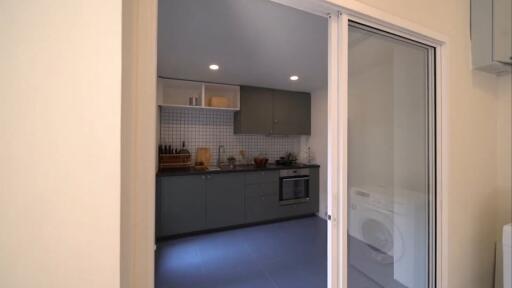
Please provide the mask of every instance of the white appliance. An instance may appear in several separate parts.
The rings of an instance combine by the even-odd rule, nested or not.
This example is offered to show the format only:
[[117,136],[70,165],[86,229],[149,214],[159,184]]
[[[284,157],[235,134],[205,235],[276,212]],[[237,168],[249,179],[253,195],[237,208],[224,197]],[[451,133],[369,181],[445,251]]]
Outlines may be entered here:
[[503,288],[512,288],[512,223],[503,227],[503,284]]
[[400,232],[394,224],[393,203],[387,200],[383,194],[382,190],[377,192],[375,188],[371,189],[352,188],[350,200],[349,235],[375,248],[383,254],[382,258],[375,254],[375,260],[380,261],[384,261],[384,254],[391,256],[393,261],[398,261],[403,253],[403,240]]
[[401,261],[405,253],[402,235],[400,230],[394,223],[393,203],[389,201],[390,197],[384,197],[384,191],[378,188],[351,188],[350,193],[349,238],[349,265],[357,269],[374,282],[379,284],[379,287],[395,287],[394,271],[394,266]]
[[362,260],[353,255],[351,264],[363,272],[368,272],[369,276],[382,285],[389,281],[387,274],[391,273],[391,278],[406,287],[423,288],[426,282],[427,256],[426,204],[425,197],[417,192],[401,190],[392,191],[377,187],[351,187],[350,195],[349,235],[371,247],[365,252],[360,250],[355,253],[365,254]]

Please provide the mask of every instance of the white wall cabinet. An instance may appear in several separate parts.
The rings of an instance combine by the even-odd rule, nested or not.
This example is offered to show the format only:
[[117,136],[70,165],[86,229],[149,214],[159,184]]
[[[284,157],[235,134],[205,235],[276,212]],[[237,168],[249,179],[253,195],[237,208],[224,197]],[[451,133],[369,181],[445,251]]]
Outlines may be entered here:
[[510,72],[512,68],[512,0],[471,0],[471,35],[473,68],[492,73],[499,73]]
[[182,107],[231,110],[235,111],[240,109],[240,86],[199,82],[193,81],[172,79],[158,78],[158,83],[157,100],[159,106]]

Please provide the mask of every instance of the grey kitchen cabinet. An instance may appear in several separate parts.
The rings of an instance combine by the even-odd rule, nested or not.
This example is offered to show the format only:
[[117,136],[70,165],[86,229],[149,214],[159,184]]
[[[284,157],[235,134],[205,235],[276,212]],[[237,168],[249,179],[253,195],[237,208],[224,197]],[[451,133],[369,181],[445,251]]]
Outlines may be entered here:
[[471,34],[472,56],[473,68],[480,70],[493,73],[511,72],[512,68],[512,0],[471,0]]
[[278,183],[272,182],[271,183],[253,184],[246,185],[246,193],[247,193],[245,201],[246,211],[246,222],[250,223],[269,220],[277,218],[279,213],[279,198]]
[[255,172],[246,173],[246,181],[245,192],[246,196],[245,201],[245,219],[247,223],[257,222],[275,219],[278,217],[279,203],[279,171],[259,171]]
[[203,175],[171,176],[157,177],[156,206],[156,230],[157,238],[172,236],[194,232],[198,232],[237,225],[254,223],[310,214],[318,212],[318,168],[310,168],[310,201],[294,205],[281,206],[279,202],[279,170],[268,170],[247,172],[208,173]]
[[228,173],[226,174],[210,174],[206,176],[206,216],[207,228],[211,229],[240,224],[244,222],[244,173]]
[[240,86],[240,110],[235,113],[234,120],[235,118],[234,129],[235,133],[242,134],[271,134],[272,130],[272,89],[244,86]]
[[234,131],[238,134],[255,134],[296,135],[308,135],[312,132],[310,127],[311,119],[311,97],[309,93],[288,91],[255,87],[242,86],[240,89],[240,111],[235,112],[234,123]]
[[206,228],[206,200],[204,176],[177,176],[173,177],[159,177],[157,183],[157,237],[167,236],[177,234],[199,231]]
[[273,123],[272,134],[288,135],[302,135],[311,133],[310,122],[311,124],[310,108],[311,110],[310,94],[302,92],[295,92],[279,90],[274,90],[272,107],[273,117]]
[[246,174],[246,183],[249,184],[254,184],[269,183],[278,182],[279,180],[279,171],[274,171],[264,170],[266,171],[248,172]]

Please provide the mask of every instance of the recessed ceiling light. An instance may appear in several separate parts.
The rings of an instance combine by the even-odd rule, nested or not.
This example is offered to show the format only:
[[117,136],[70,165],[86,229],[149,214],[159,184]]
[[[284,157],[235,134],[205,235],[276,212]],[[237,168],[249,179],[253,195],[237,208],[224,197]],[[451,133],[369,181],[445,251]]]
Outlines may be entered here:
[[216,64],[211,64],[209,67],[209,69],[214,71],[219,70],[220,67]]
[[300,78],[299,77],[295,75],[291,75],[293,76],[290,76],[290,80],[295,81],[296,81]]

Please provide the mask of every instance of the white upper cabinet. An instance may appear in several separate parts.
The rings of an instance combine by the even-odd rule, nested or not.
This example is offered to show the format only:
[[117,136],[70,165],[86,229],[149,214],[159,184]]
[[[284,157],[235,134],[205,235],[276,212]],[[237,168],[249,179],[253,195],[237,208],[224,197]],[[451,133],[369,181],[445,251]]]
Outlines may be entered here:
[[208,83],[193,81],[174,79],[158,78],[157,102],[159,106],[198,108],[209,109],[231,110],[236,111],[240,109],[240,87],[235,85],[231,85]]
[[499,73],[510,72],[512,69],[512,0],[471,0],[471,35],[473,68],[492,73]]

